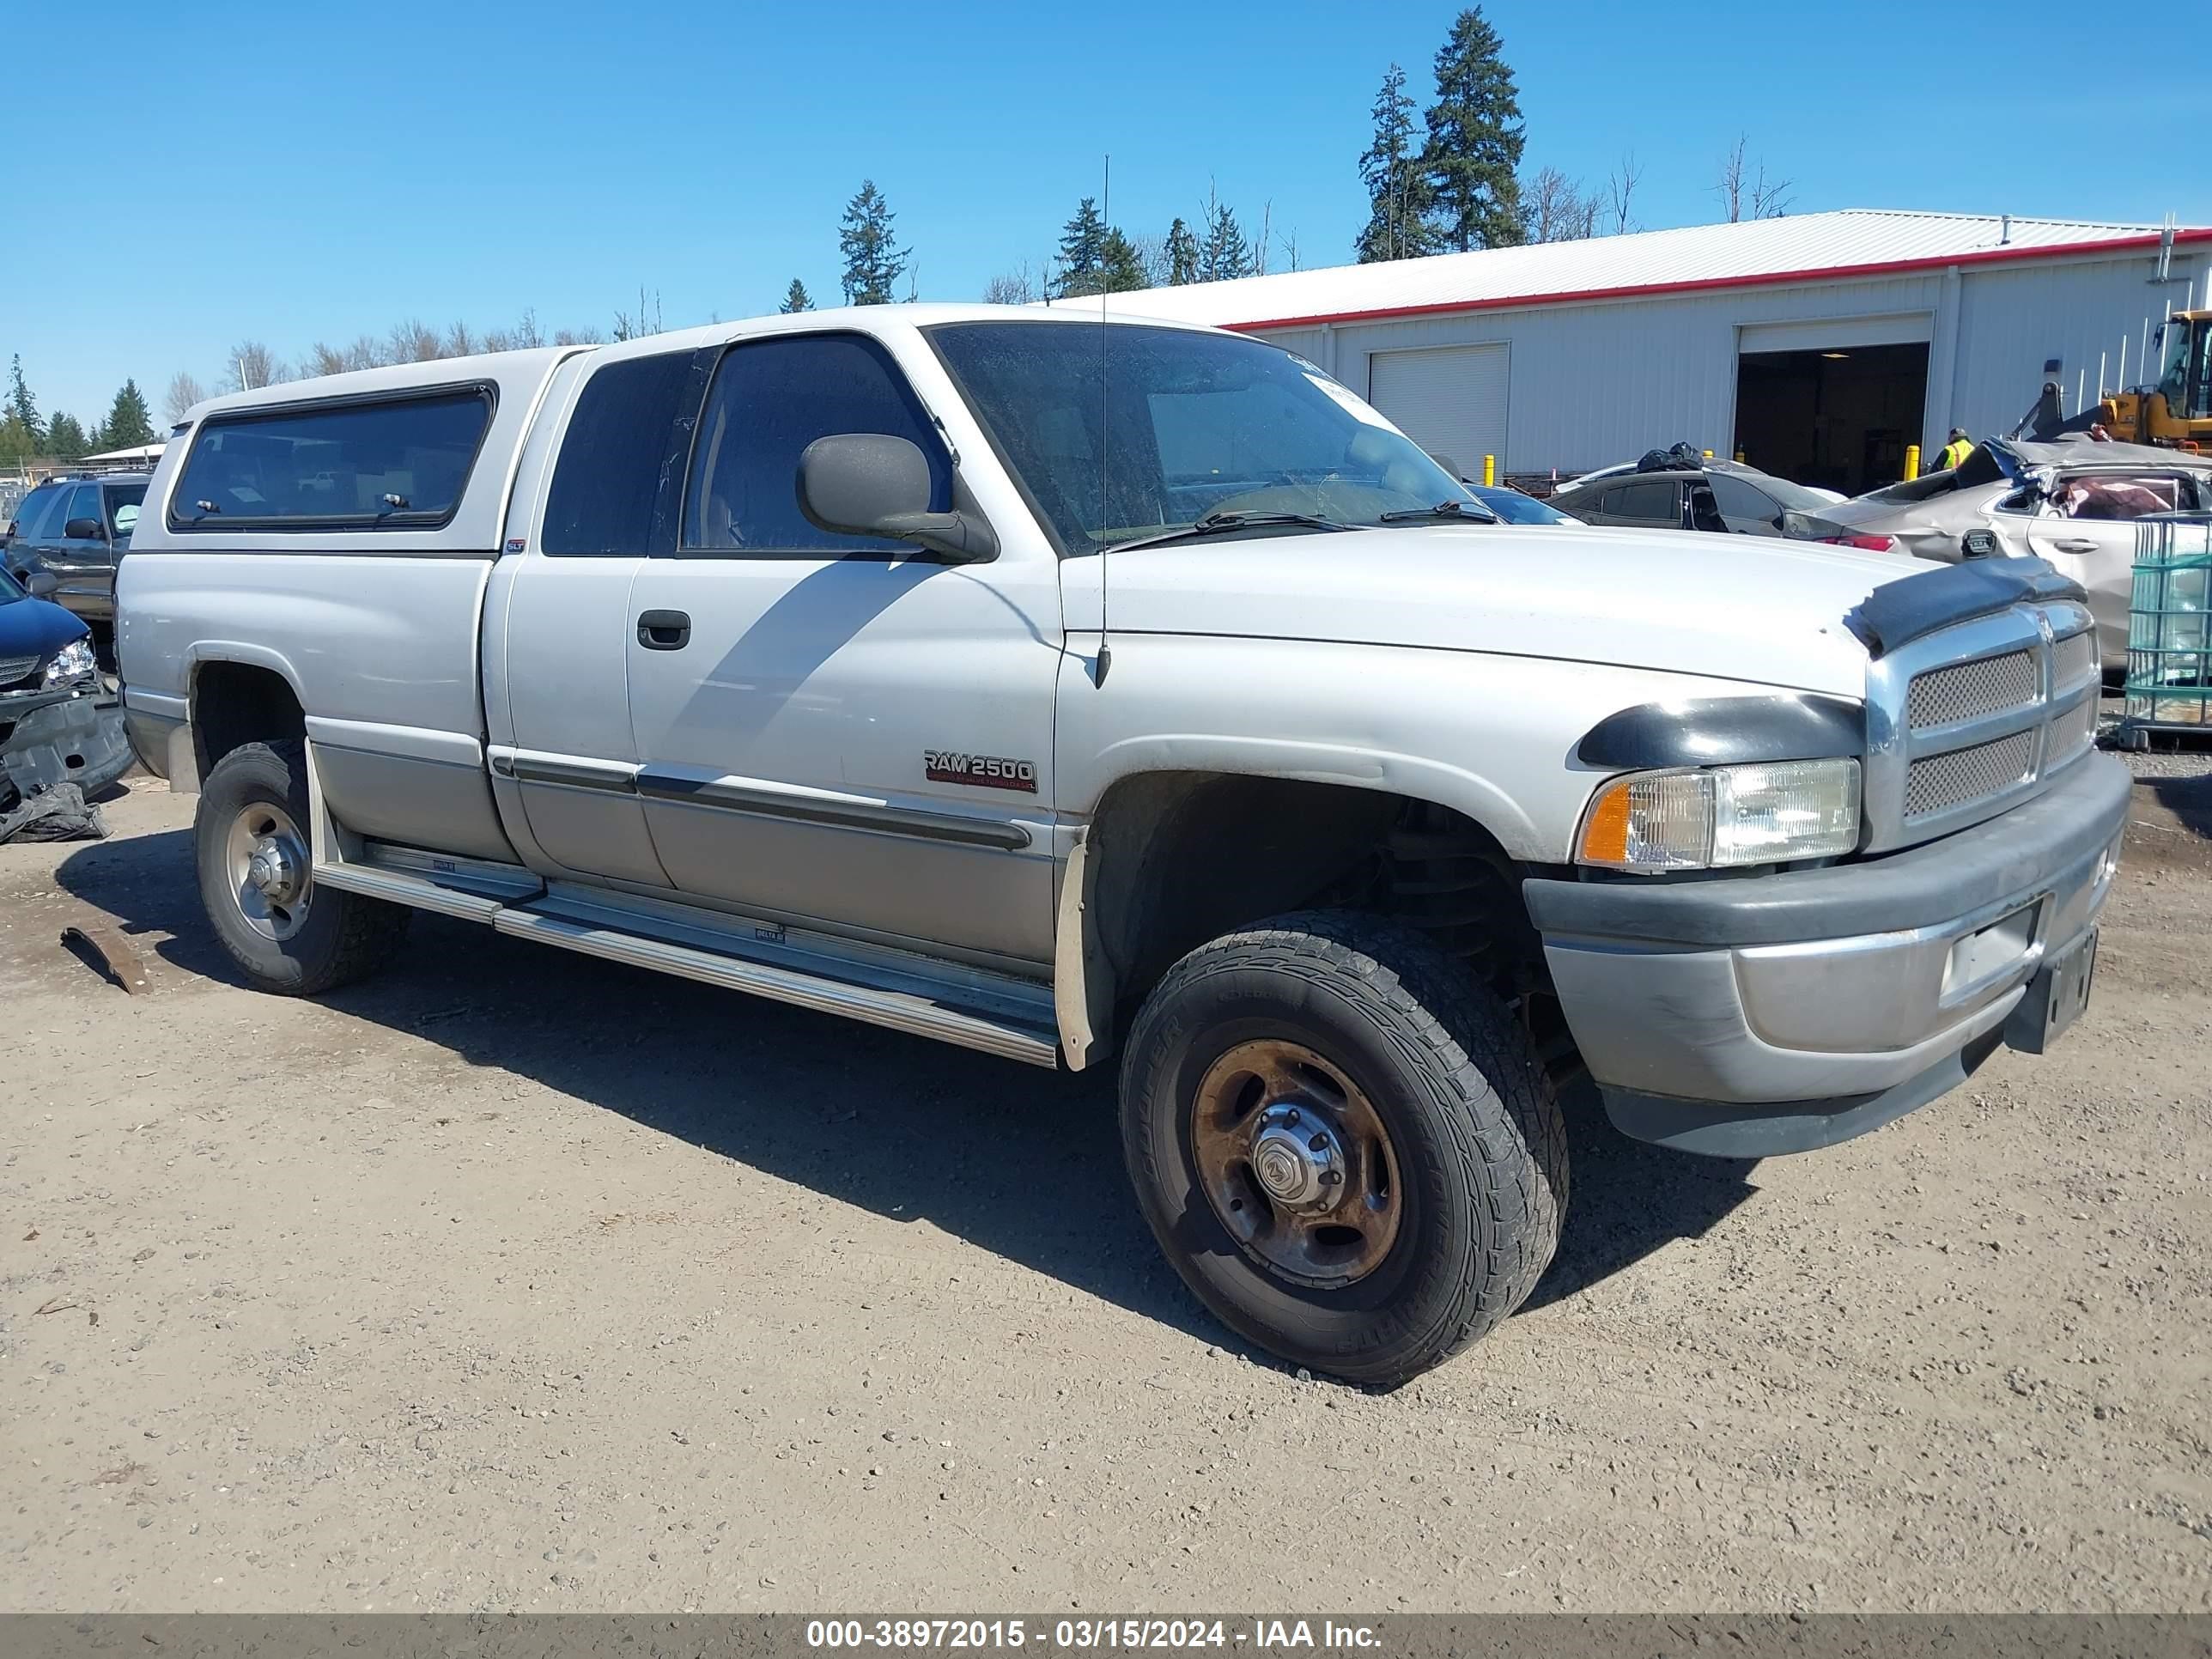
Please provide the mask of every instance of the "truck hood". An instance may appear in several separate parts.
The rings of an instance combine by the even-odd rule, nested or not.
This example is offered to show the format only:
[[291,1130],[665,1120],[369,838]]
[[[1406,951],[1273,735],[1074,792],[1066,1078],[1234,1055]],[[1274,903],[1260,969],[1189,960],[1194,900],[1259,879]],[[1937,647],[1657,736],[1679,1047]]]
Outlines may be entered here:
[[1465,525],[1193,541],[1107,554],[1108,614],[1113,630],[1322,641],[1468,651],[1690,673],[1857,698],[1863,695],[1868,654],[1843,618],[1877,586],[1937,568],[1920,560],[1750,536],[1558,526]]

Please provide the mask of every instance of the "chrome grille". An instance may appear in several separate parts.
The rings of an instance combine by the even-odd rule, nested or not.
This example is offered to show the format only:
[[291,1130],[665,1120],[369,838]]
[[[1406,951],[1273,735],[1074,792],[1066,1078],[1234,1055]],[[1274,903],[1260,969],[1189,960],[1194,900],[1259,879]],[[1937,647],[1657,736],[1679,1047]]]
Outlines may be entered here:
[[1917,731],[1982,718],[2032,704],[2039,695],[2036,660],[2033,653],[2024,650],[1936,669],[1917,676],[1911,681],[1908,698],[1908,724]]
[[0,659],[0,689],[13,689],[18,681],[27,678],[39,665],[42,659],[39,655]]
[[2054,647],[2054,684],[2059,687],[2069,686],[2087,677],[2100,666],[2094,632],[2084,632],[2057,641]]
[[2034,762],[2036,732],[2029,729],[1994,741],[1914,760],[1908,769],[1905,791],[1905,816],[1908,821],[1929,816],[1996,793],[2028,777]]
[[2045,767],[2045,771],[2087,746],[2094,738],[2098,726],[2099,708],[2097,697],[2088,696],[2075,708],[2057,716],[2051,723]]

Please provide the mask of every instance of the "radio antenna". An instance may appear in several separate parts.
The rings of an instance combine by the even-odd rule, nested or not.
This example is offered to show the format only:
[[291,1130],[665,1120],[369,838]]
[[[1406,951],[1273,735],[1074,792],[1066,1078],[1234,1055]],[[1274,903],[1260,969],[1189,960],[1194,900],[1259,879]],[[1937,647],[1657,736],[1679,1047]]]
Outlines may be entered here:
[[[1102,275],[1100,295],[1101,307],[1100,362],[1101,420],[1098,433],[1100,497],[1098,506],[1101,531],[1106,528],[1108,471],[1107,447],[1109,401],[1107,389],[1108,349],[1107,293]],[[1109,562],[1108,544],[1102,538],[1097,553],[1100,560],[1100,637],[1094,675],[1094,686],[1102,686],[1110,668],[1111,655],[1108,629],[1108,573]],[[1102,194],[1102,219],[1110,228],[1110,154],[1104,155]]]

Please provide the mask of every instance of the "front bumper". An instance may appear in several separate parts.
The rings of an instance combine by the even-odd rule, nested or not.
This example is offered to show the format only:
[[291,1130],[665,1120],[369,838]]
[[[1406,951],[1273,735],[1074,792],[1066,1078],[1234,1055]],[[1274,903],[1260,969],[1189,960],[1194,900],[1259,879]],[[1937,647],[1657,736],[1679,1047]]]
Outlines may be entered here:
[[134,758],[125,734],[120,702],[104,690],[88,688],[29,694],[0,701],[0,775],[24,799],[62,782],[76,783],[89,796],[127,772]]
[[1523,891],[1571,1031],[1616,1126],[1633,1137],[1717,1156],[1760,1157],[1826,1146],[1875,1127],[1955,1087],[1993,1050],[2035,969],[2087,931],[2104,902],[2116,865],[2131,780],[2118,759],[2094,752],[2074,765],[2044,794],[2002,816],[1933,842],[1864,862],[1768,876],[1662,882],[1529,879]]

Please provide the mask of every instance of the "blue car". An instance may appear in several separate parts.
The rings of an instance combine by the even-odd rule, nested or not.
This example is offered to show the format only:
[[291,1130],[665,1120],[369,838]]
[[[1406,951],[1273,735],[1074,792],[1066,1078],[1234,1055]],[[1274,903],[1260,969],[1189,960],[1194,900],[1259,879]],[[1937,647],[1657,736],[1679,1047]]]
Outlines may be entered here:
[[1577,522],[1571,517],[1533,497],[1510,488],[1462,482],[1478,501],[1489,507],[1502,522],[1520,525],[1555,525]]

